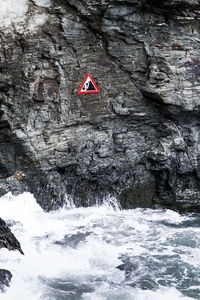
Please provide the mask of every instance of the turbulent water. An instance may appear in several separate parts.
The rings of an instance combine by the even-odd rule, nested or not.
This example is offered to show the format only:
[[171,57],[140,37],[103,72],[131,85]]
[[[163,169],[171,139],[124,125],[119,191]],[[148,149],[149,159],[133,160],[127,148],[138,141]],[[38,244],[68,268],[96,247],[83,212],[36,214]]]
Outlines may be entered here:
[[126,300],[130,299],[139,300],[200,299],[200,216],[196,215],[182,216],[175,212],[168,210],[137,209],[131,210],[118,210],[115,202],[109,199],[108,203],[100,207],[82,208],[75,208],[68,200],[68,207],[51,213],[45,213],[36,202],[33,196],[28,192],[16,197],[8,194],[0,199],[0,216],[7,221],[15,235],[21,243],[25,256],[16,252],[0,249],[0,268],[5,268],[11,271],[13,275],[10,288],[5,293],[0,295],[1,300],[35,300],[42,299],[55,300],[87,299],[98,300],[102,299],[115,300]]

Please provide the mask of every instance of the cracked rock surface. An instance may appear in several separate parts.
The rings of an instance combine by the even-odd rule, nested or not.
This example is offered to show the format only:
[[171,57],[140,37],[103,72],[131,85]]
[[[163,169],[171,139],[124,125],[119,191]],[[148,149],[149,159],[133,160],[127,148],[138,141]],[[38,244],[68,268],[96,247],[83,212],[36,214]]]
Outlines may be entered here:
[[[75,0],[22,0],[16,15],[12,9],[6,10],[6,6],[10,1],[4,2],[4,17],[0,23],[0,156],[0,195],[10,191],[17,193],[27,190],[33,193],[42,207],[47,210],[58,208],[65,202],[66,196],[72,197],[78,205],[88,206],[110,195],[117,197],[123,208],[160,206],[183,210],[200,211],[200,175],[199,166],[200,124],[199,120],[200,106],[200,60],[199,56],[200,40],[200,5],[198,0],[183,1],[177,0]],[[100,90],[100,94],[77,94],[81,84],[89,72]]]

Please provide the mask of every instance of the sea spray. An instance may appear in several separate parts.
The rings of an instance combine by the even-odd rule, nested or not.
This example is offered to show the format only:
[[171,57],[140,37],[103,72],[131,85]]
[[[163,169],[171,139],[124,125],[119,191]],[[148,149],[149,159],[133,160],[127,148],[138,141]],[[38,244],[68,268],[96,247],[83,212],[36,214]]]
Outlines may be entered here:
[[72,203],[66,207],[48,213],[44,212],[30,193],[24,193],[18,196],[14,196],[10,193],[0,198],[0,205],[1,217],[12,226],[12,231],[20,242],[25,255],[4,249],[0,250],[0,267],[9,269],[13,275],[10,288],[0,296],[2,300],[13,300],[17,299],[24,300],[54,299],[58,300],[75,299],[109,299],[113,300],[132,299],[137,300],[194,299],[200,299],[200,282],[199,277],[200,255],[200,229],[199,224],[200,219],[198,215],[188,215],[183,216],[170,210],[156,210],[146,209],[120,210],[113,204],[113,199],[99,206],[84,208],[76,208]]

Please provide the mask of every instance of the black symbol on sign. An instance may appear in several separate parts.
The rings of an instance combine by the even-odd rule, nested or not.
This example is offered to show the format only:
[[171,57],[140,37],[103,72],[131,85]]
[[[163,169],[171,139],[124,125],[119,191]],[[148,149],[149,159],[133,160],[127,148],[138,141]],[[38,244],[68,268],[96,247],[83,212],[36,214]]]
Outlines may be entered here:
[[92,82],[91,81],[87,81],[89,82],[86,82],[83,88],[84,91],[96,91],[96,89]]

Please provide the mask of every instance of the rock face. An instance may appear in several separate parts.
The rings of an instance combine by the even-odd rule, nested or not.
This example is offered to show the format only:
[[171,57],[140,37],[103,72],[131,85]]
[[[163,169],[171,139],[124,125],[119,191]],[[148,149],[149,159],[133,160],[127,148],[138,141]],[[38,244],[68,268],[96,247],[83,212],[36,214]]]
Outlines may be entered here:
[[[200,210],[200,173],[199,168],[200,124],[199,120],[200,108],[200,60],[199,56],[200,40],[200,5],[198,0],[76,0],[22,0],[17,12],[14,5],[6,10],[10,1],[4,2],[4,18],[1,18],[0,55],[0,193],[3,194],[9,190],[17,193],[27,190],[34,193],[42,207],[47,210],[56,208],[63,204],[67,195],[73,197],[78,205],[89,205],[109,195],[114,195],[119,199],[123,207],[149,206],[156,205],[184,210]],[[92,76],[100,90],[100,94],[77,94],[81,84],[89,72]]]

